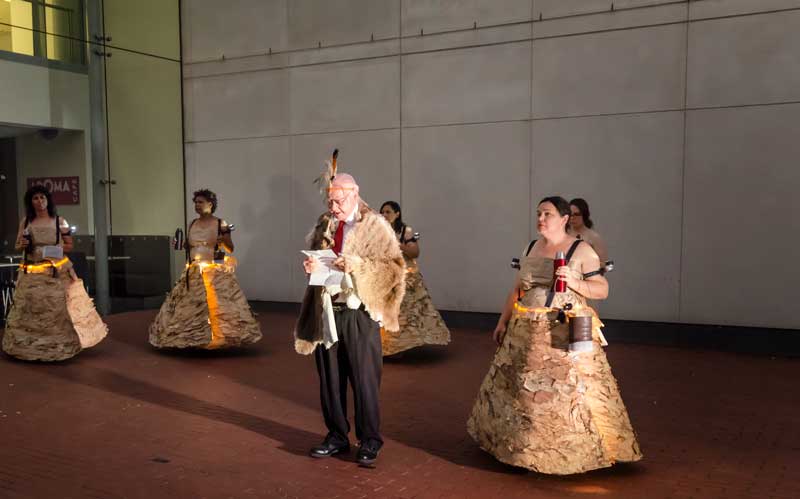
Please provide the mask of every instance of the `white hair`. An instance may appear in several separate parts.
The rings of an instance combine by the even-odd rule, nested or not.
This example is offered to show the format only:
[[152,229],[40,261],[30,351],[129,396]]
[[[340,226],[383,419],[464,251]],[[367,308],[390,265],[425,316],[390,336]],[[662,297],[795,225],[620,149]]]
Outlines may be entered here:
[[337,188],[352,189],[357,193],[359,192],[359,187],[355,179],[352,175],[345,173],[337,173],[334,179],[331,184],[331,188],[333,189]]

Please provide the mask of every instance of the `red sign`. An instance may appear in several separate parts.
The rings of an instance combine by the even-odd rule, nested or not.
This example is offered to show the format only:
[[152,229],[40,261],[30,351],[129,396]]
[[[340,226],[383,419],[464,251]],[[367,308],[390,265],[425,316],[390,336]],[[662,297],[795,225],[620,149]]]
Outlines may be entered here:
[[27,178],[27,184],[28,188],[37,185],[43,186],[51,192],[54,204],[59,205],[76,205],[80,204],[80,196],[79,177],[74,176],[68,177],[47,177]]

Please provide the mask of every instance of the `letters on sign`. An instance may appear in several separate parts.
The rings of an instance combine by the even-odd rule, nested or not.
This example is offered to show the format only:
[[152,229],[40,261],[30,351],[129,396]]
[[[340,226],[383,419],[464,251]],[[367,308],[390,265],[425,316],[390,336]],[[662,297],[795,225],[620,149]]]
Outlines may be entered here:
[[43,186],[49,190],[53,196],[53,200],[56,205],[76,205],[80,204],[80,188],[78,175],[68,177],[43,177],[27,178],[27,184],[28,188],[38,185]]

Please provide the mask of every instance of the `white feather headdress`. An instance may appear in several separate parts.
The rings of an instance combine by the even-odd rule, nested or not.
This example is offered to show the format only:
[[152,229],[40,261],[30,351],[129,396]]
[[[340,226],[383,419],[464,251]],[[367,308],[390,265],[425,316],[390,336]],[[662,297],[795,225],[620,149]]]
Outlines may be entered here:
[[324,199],[327,201],[329,191],[337,171],[337,167],[338,149],[334,149],[330,160],[325,161],[326,168],[314,182],[319,184],[319,190]]

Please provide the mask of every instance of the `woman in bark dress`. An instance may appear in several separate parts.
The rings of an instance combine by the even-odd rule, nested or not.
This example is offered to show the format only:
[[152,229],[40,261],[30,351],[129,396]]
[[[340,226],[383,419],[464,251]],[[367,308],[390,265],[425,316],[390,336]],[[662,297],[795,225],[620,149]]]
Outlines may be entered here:
[[[573,474],[610,466],[616,462],[639,461],[642,455],[616,382],[602,348],[604,341],[600,329],[602,325],[594,312],[586,306],[586,299],[606,299],[609,283],[598,272],[600,261],[595,251],[587,244],[566,233],[565,229],[570,212],[568,203],[560,196],[543,199],[537,209],[539,239],[529,243],[521,258],[521,268],[493,335],[499,346],[481,387],[468,422],[468,431],[481,447],[502,462],[547,474]],[[570,351],[569,326],[556,319],[557,313],[566,311],[566,320],[576,320],[575,316],[590,316],[591,341],[583,341],[589,346],[579,351]],[[567,265],[560,266],[554,273],[554,257],[561,252],[566,254]],[[564,279],[567,287],[565,292],[555,292],[554,278]]]
[[393,228],[398,239],[406,265],[406,291],[401,305],[400,316],[400,330],[395,332],[382,331],[382,347],[384,356],[396,354],[423,345],[447,345],[450,341],[450,332],[433,304],[418,267],[417,259],[420,253],[418,238],[411,227],[403,223],[400,205],[394,201],[387,201],[382,206],[380,212]]
[[254,316],[235,276],[235,259],[226,253],[232,253],[234,248],[231,236],[232,226],[213,215],[218,203],[216,194],[206,188],[194,193],[193,199],[196,213],[200,216],[190,223],[185,248],[187,252],[187,267],[164,303],[149,329],[149,342],[157,348],[191,348],[214,349],[243,346],[259,341],[262,336],[259,325]]
[[2,345],[3,349],[7,354],[23,360],[58,361],[73,357],[83,349],[96,345],[106,336],[108,331],[87,293],[82,280],[75,275],[70,259],[64,255],[72,250],[73,240],[68,222],[57,214],[51,193],[43,186],[34,186],[27,191],[24,197],[26,216],[20,224],[15,247],[24,251],[24,261],[20,267],[13,304],[9,314]]

